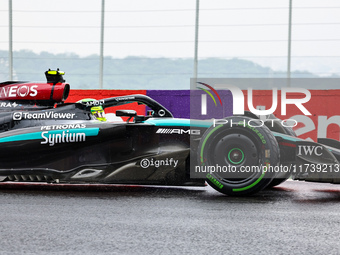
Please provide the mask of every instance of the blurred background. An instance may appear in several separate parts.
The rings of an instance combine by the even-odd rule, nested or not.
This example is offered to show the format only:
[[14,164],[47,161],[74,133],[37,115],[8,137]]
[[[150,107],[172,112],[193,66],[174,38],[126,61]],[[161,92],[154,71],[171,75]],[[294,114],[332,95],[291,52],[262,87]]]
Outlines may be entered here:
[[336,0],[278,0],[274,1],[270,0],[176,0],[170,1],[148,0],[128,0],[124,1],[110,0],[57,0],[0,0],[0,81],[13,80],[45,81],[44,70],[59,68],[66,73],[64,78],[75,89],[94,89],[98,88],[111,89],[190,89],[190,79],[196,75],[195,66],[197,66],[197,77],[206,78],[228,78],[233,77],[251,78],[302,77],[306,78],[329,77],[340,77],[340,2]]

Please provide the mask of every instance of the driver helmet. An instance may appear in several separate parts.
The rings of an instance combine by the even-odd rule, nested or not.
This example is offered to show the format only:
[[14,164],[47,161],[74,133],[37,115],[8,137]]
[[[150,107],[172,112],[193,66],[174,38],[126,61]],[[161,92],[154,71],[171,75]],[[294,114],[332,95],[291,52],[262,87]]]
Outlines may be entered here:
[[[102,106],[95,106],[91,107],[91,113],[97,120],[102,121],[107,121],[104,110]],[[83,99],[76,102],[79,103],[83,103],[81,104],[87,103],[93,101],[97,101],[96,99],[86,98],[87,99]]]
[[107,119],[105,118],[105,114],[104,110],[102,106],[95,106],[91,108],[91,112],[93,116],[95,116],[97,120],[102,121],[106,121]]

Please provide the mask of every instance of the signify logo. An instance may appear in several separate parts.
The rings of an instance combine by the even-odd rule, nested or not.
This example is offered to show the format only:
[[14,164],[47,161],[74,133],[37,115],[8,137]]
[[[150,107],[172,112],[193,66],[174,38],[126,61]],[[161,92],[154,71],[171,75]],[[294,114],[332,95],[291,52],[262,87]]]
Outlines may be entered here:
[[[291,104],[296,106],[304,115],[312,115],[306,108],[303,104],[308,102],[311,98],[311,93],[307,89],[301,88],[290,87],[288,88],[281,88],[281,115],[286,115],[287,105]],[[213,87],[209,85],[203,84],[209,88],[220,98],[216,90],[228,90],[231,92],[233,100],[233,115],[244,115],[244,108],[245,102],[244,95],[241,89],[235,86],[226,84],[218,84]],[[273,87],[272,92],[272,105],[269,110],[264,110],[256,109],[253,104],[253,89],[248,88],[247,92],[248,92],[247,104],[250,111],[256,115],[269,115],[275,112],[277,108],[278,104],[278,89]],[[207,115],[207,104],[206,95],[202,93],[201,98],[201,115]],[[288,93],[302,94],[305,96],[302,98],[287,98]],[[216,102],[212,95],[208,90],[203,90],[206,92],[212,97],[216,106]]]
[[142,168],[155,167],[157,168],[163,166],[172,166],[175,168],[177,167],[179,160],[175,160],[174,158],[156,159],[152,158],[148,159],[149,158],[145,158],[140,161],[140,165]]

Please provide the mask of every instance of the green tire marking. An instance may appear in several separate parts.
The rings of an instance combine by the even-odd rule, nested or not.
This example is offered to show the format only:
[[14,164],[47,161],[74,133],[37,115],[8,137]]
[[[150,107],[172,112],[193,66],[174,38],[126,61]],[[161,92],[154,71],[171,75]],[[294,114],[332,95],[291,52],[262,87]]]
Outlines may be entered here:
[[208,179],[217,187],[220,189],[224,188],[223,187],[223,184],[222,184],[217,180],[210,174],[207,174],[206,177]]
[[[229,161],[236,165],[242,162],[244,158],[244,154],[242,150],[238,148],[233,148],[235,149],[230,150],[228,154],[228,157]],[[242,159],[240,161],[236,162],[235,163],[232,159],[231,161],[230,155],[232,151],[235,151],[233,150],[237,150],[241,152],[242,154]]]

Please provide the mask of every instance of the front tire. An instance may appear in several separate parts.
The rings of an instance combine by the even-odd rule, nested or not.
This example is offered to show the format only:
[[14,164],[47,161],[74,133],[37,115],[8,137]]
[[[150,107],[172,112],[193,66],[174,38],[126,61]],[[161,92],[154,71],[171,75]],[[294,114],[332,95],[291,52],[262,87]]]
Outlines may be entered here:
[[[228,123],[210,127],[204,134],[200,142],[198,149],[198,154],[199,164],[211,170],[206,176],[208,184],[218,191],[227,195],[236,196],[248,195],[253,194],[263,189],[272,181],[275,176],[275,171],[265,171],[270,166],[276,166],[279,162],[279,148],[275,138],[266,126],[261,126],[261,121],[245,117],[230,117],[225,119]],[[249,169],[249,172],[244,172],[245,169]],[[215,169],[214,173],[211,169]]]

